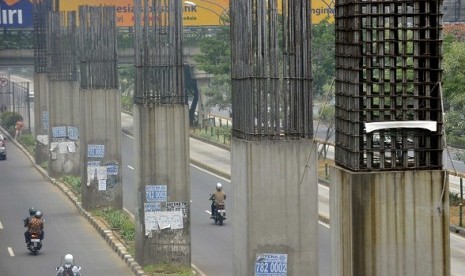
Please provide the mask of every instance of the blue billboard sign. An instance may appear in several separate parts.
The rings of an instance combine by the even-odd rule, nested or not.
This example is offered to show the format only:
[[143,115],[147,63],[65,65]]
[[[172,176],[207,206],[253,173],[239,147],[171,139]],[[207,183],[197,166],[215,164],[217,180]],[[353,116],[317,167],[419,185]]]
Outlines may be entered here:
[[37,0],[0,0],[0,28],[33,28],[33,6],[32,2]]

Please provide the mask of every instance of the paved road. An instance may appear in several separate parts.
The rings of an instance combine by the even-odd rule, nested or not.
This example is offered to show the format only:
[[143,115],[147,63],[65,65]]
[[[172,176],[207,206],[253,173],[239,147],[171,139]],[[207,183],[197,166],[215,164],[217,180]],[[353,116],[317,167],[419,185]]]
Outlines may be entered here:
[[[55,267],[59,265],[62,256],[68,252],[73,254],[78,264],[82,266],[83,275],[134,275],[126,264],[108,245],[91,224],[82,216],[71,202],[61,191],[42,176],[23,152],[18,149],[11,141],[7,141],[8,157],[6,161],[0,161],[0,275],[5,276],[30,275],[55,275]],[[27,214],[27,209],[33,205],[44,213],[46,231],[43,248],[37,256],[30,255],[26,248],[23,234],[25,230],[22,220]]]
[[[232,268],[231,258],[232,238],[231,230],[228,228],[218,234],[211,234],[210,230],[216,228],[204,223],[205,219],[202,215],[198,216],[198,210],[204,209],[203,197],[209,190],[205,187],[205,183],[211,183],[212,188],[216,180],[212,179],[210,181],[208,176],[203,175],[195,169],[190,168],[192,177],[191,182],[191,193],[193,214],[192,217],[192,237],[193,263],[208,275],[233,275],[228,268]],[[230,175],[230,153],[228,150],[216,147],[191,138],[190,141],[190,157],[194,164],[198,164],[206,169],[217,172],[220,175]],[[451,264],[452,276],[460,276],[465,269],[465,239],[455,234],[451,233]],[[322,276],[330,275],[330,236],[329,238],[330,229],[324,225],[320,224],[319,231],[319,275]],[[321,216],[329,217],[329,189],[323,185],[319,185],[319,211]],[[123,128],[126,133],[132,133],[132,117],[126,114],[122,114],[122,120]],[[225,186],[226,191],[230,190],[229,184]],[[222,274],[217,273],[218,269],[223,269]],[[233,218],[228,221],[228,225],[233,223]]]

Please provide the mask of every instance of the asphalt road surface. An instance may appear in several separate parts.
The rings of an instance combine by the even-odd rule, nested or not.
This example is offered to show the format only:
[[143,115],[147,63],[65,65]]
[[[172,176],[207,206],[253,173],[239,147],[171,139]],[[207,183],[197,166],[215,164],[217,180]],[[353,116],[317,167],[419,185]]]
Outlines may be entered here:
[[[66,196],[55,186],[45,179],[33,166],[28,158],[15,146],[7,141],[8,151],[8,159],[0,162],[0,275],[5,276],[30,275],[55,275],[55,269],[60,263],[62,257],[67,253],[73,254],[78,265],[82,266],[82,275],[133,275],[129,268],[107,244],[104,240],[85,218],[79,214],[76,208]],[[26,229],[23,225],[23,220],[28,212],[28,208],[33,206],[42,211],[45,222],[45,237],[42,250],[35,256],[31,255],[26,248],[23,234]]]

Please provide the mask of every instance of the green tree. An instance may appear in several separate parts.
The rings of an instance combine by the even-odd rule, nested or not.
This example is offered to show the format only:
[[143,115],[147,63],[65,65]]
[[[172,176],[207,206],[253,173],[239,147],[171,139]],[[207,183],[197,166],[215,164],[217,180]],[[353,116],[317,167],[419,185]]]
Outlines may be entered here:
[[313,94],[316,96],[320,96],[325,94],[325,86],[330,85],[335,75],[335,32],[334,23],[330,23],[326,21],[321,21],[320,23],[312,25],[312,54]]
[[447,38],[444,46],[443,75],[443,93],[445,100],[446,106],[449,106],[454,109],[461,109],[465,104],[465,70],[464,72],[465,64],[465,42],[460,42],[456,40],[449,42]]
[[193,58],[198,63],[198,68],[212,75],[209,85],[205,89],[205,93],[208,97],[204,103],[205,107],[209,108],[217,105],[221,108],[226,108],[231,106],[231,81],[230,77],[231,73],[231,57],[230,34],[230,30],[229,26],[222,26],[218,28],[217,32],[209,36],[207,36],[200,41],[198,46],[201,53]]

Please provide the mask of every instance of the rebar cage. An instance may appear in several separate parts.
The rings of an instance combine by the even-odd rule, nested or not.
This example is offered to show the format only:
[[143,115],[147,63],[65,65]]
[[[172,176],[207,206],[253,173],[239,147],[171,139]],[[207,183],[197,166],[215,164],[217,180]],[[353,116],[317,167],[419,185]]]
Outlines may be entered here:
[[182,1],[158,0],[135,0],[134,4],[135,24],[135,69],[136,77],[135,84],[134,103],[138,105],[147,106],[152,106],[160,104],[187,104],[183,87],[183,60],[182,37]]
[[34,40],[34,68],[35,72],[39,73],[43,73],[47,72],[47,62],[46,29],[46,22],[48,14],[52,9],[52,0],[43,0],[33,4],[33,30]]
[[73,11],[69,12],[52,11],[48,13],[47,24],[47,39],[46,43],[47,49],[47,63],[48,75],[50,80],[69,81],[77,81],[78,79],[77,61],[76,26],[76,12]]
[[292,0],[237,0],[230,2],[231,19],[232,71],[232,94],[233,126],[232,133],[235,138],[250,140],[297,139],[304,138],[313,138],[311,71],[311,38],[310,1]]
[[83,89],[118,89],[119,85],[118,81],[117,62],[117,46],[116,35],[115,6],[99,7],[79,6],[79,16],[80,70],[80,87]]
[[[335,161],[337,165],[356,171],[375,170],[442,169],[442,128],[443,124],[441,95],[442,27],[442,1],[421,0],[403,1],[380,1],[340,0],[335,3],[336,61],[336,145]],[[373,131],[367,131],[367,126],[374,122],[381,123],[381,127]],[[432,131],[422,128],[431,122],[435,126]]]

